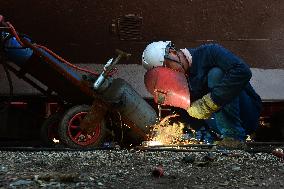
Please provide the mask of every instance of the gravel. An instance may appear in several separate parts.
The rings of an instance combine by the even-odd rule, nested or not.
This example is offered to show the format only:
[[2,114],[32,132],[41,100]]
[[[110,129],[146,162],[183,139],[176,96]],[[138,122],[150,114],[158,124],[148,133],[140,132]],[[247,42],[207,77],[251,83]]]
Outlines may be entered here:
[[[135,188],[183,188],[181,189],[194,188],[198,189],[205,188],[284,188],[284,160],[268,153],[249,153],[242,151],[229,151],[229,153],[211,152],[173,152],[167,151],[151,152],[129,149],[131,150],[112,150],[82,151],[50,151],[28,152],[20,152],[2,151],[0,155],[0,188]],[[163,171],[160,177],[155,177],[152,173],[157,166],[162,167]]]

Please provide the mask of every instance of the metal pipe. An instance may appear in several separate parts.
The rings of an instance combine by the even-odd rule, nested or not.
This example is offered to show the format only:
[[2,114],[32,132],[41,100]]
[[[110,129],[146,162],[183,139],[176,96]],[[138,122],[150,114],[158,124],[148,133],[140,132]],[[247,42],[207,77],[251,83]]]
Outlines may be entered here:
[[206,148],[204,147],[209,148],[211,148],[217,145],[213,144],[183,144],[181,145],[158,145],[150,146],[146,146],[144,147],[155,148],[175,148],[182,147],[180,148],[188,147],[186,148],[191,147],[195,147]]
[[283,145],[284,147],[284,142],[246,142],[245,144],[249,146],[264,146],[262,145],[267,146],[268,145],[279,146]]
[[186,149],[170,148],[152,148],[146,147],[148,148],[142,147],[138,147],[140,148],[136,148],[137,150],[146,151],[154,151],[152,152],[160,151],[164,151],[179,152],[223,152],[220,150],[204,149]]

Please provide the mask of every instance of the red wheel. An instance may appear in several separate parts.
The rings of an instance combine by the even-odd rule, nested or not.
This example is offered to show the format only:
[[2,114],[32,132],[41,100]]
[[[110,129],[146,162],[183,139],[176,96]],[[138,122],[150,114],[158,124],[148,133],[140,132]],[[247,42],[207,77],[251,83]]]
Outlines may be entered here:
[[80,123],[86,115],[89,112],[80,112],[76,114],[75,114],[69,122],[68,125],[68,135],[71,139],[74,142],[82,146],[87,146],[97,141],[98,140],[101,133],[101,124],[99,124],[96,126],[95,127],[91,133],[91,134],[84,134],[80,128]]
[[84,105],[79,105],[67,110],[63,117],[59,126],[58,131],[61,141],[69,147],[78,148],[82,148],[99,146],[102,143],[106,133],[105,126],[105,122],[103,121],[93,126],[93,130],[89,133],[91,134],[84,133],[82,129],[80,128],[80,124],[81,122],[87,114],[90,109],[90,106]]

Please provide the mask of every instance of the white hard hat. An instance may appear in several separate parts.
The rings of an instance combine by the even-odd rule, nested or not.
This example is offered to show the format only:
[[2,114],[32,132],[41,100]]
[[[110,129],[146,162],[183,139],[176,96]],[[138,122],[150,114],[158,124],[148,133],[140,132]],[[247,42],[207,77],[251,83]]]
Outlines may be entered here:
[[157,42],[153,42],[148,45],[147,46],[143,52],[142,57],[142,64],[144,68],[148,70],[155,67],[162,66],[163,66],[164,58],[165,54],[165,50],[167,46],[168,45],[172,42],[170,41],[159,41]]

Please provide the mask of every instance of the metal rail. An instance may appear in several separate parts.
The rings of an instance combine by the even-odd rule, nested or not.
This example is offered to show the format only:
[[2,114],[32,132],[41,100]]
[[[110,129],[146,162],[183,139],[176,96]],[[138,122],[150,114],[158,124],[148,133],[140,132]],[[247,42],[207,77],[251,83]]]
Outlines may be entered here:
[[[216,145],[208,144],[199,144],[177,145],[163,145],[147,147],[143,146],[138,146],[130,149],[147,152],[160,152],[164,151],[179,152],[217,152],[222,153],[233,150],[242,150],[246,152],[253,153],[270,153],[276,148],[280,148],[284,149],[284,142],[250,142],[246,147],[241,149],[239,148],[223,148]],[[48,147],[43,147],[21,146],[2,146],[0,147],[0,151],[24,152],[29,152],[52,151],[67,151],[71,152],[82,151],[86,151],[109,150],[119,150],[121,149],[114,146],[108,147],[103,147],[81,148],[67,148],[62,146]],[[128,148],[121,148],[126,150],[130,148]]]
[[77,149],[73,148],[57,147],[23,147],[0,147],[0,151],[4,151],[21,152],[32,152],[49,151],[66,151],[70,152],[75,151],[89,151],[106,150],[115,150],[115,148],[113,147],[103,147],[83,148]]

